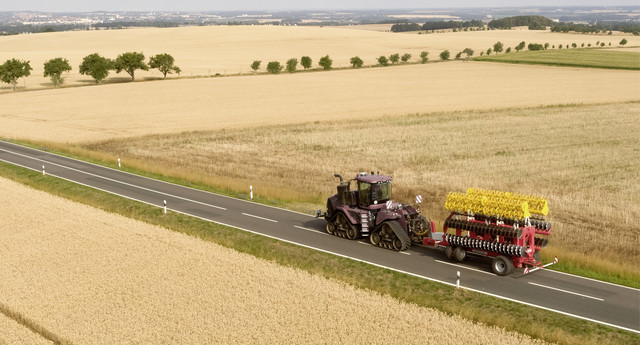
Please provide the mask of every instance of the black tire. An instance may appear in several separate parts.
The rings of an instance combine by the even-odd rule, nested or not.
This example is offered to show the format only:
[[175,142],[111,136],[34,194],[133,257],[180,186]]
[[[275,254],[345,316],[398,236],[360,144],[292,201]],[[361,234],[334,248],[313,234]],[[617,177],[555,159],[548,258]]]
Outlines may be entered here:
[[354,225],[350,223],[346,216],[341,212],[339,212],[336,217],[336,227],[341,226],[344,230],[348,239],[354,240],[359,238],[360,237],[360,233],[358,229]]
[[460,262],[462,262],[466,260],[467,254],[466,250],[460,246],[457,246],[453,251],[453,255],[456,260]]
[[492,261],[492,265],[491,263],[492,270],[495,274],[500,276],[504,276],[508,275],[512,273],[514,269],[513,263],[511,259],[505,256],[501,255],[496,257]]
[[407,234],[397,221],[390,221],[383,223],[382,227],[383,227],[382,231],[388,232],[390,230],[395,236],[399,241],[399,246],[396,245],[395,240],[391,242],[393,243],[392,248],[397,251],[402,251],[408,249],[411,245],[411,240]]
[[370,241],[371,244],[375,246],[379,246],[381,238],[379,232],[375,231],[371,233],[369,237]]
[[449,246],[445,248],[444,253],[444,254],[446,258],[451,260],[453,257],[453,248],[450,246]]

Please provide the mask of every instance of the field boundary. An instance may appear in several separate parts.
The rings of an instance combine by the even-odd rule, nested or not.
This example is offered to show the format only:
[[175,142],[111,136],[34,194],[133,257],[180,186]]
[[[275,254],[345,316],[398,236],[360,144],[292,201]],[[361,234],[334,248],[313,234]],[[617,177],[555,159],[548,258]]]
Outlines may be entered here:
[[[576,58],[576,62],[556,61],[543,61],[536,59],[555,54],[557,57],[562,58],[561,54],[568,54],[568,56],[580,57],[580,52],[588,52],[587,54],[594,52],[598,52],[604,56],[626,55],[633,54],[632,52],[622,52],[610,50],[603,50],[600,48],[587,48],[571,49],[567,48],[566,50],[559,50],[553,49],[537,51],[530,51],[511,53],[492,55],[487,55],[474,57],[472,61],[485,62],[491,62],[515,64],[538,65],[542,65],[562,67],[576,67],[602,69],[627,70],[640,70],[640,64],[637,66],[630,66],[601,63],[581,63]],[[594,55],[587,55],[588,58]],[[609,59],[607,62],[612,63]],[[640,53],[636,54],[640,57]]]

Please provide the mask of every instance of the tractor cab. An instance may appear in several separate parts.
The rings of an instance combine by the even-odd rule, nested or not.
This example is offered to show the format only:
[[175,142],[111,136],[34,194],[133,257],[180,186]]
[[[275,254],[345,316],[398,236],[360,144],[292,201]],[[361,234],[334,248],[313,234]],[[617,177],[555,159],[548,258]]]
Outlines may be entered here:
[[358,197],[359,205],[365,207],[373,205],[383,204],[391,199],[391,182],[392,178],[390,176],[361,173],[355,178],[358,185]]

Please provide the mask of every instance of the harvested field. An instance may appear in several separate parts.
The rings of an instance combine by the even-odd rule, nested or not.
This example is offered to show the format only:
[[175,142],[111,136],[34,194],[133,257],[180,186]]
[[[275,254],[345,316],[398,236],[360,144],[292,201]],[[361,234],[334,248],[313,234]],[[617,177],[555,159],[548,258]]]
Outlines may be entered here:
[[[416,343],[525,344],[540,343],[522,335],[480,325],[435,311],[399,302],[393,299],[262,260],[187,236],[98,210],[30,189],[1,177],[0,182],[0,203],[7,206],[0,209],[0,217],[12,231],[0,231],[0,276],[12,278],[0,280],[0,301],[73,343],[111,344],[136,343],[178,343],[182,344],[225,343],[373,343],[396,344]],[[389,332],[369,332],[372,319],[380,320]],[[3,332],[0,339],[8,338]]]
[[[320,57],[328,54],[334,59],[334,67],[348,67],[350,57],[360,56],[366,65],[374,65],[378,56],[383,55],[411,53],[416,62],[421,51],[429,51],[431,60],[437,60],[440,51],[449,50],[453,55],[467,47],[474,49],[477,55],[500,40],[506,47],[514,47],[521,41],[556,45],[560,44],[610,42],[615,46],[623,36],[608,37],[604,36],[552,33],[547,31],[505,30],[424,34],[400,34],[367,30],[356,30],[340,27],[246,26],[211,26],[207,27],[147,28],[119,30],[62,32],[11,36],[0,36],[0,62],[13,58],[29,60],[34,69],[31,76],[20,81],[18,86],[32,89],[52,87],[50,80],[43,77],[43,64],[46,60],[57,57],[66,57],[74,69],[67,75],[67,85],[90,85],[94,82],[90,77],[79,75],[78,67],[84,56],[96,52],[111,59],[126,51],[142,51],[147,57],[160,53],[171,53],[183,71],[182,76],[189,77],[196,76],[229,75],[252,72],[249,66],[253,60],[263,60],[261,71],[265,71],[267,62],[276,60],[282,63],[291,58],[307,55],[313,59],[315,68]],[[157,70],[136,72],[138,80],[162,77]],[[107,81],[129,81],[127,73],[117,74],[113,71]],[[640,45],[640,37],[629,35],[624,36],[628,41],[628,46]],[[9,84],[1,84],[0,92],[12,92]]]
[[410,204],[417,193],[425,198],[424,213],[437,221],[445,218],[444,201],[447,192],[476,187],[545,195],[550,201],[550,214],[554,229],[550,246],[542,253],[555,254],[561,251],[563,257],[579,258],[611,271],[623,270],[638,278],[636,267],[640,264],[640,228],[635,220],[640,218],[640,184],[636,177],[640,167],[640,126],[638,122],[640,103],[635,103],[457,112],[387,118],[364,121],[313,123],[208,132],[193,132],[174,135],[147,136],[134,139],[119,139],[83,146],[90,151],[108,152],[142,168],[233,190],[244,190],[251,183],[257,195],[317,203],[304,211],[323,205],[325,198],[335,192],[335,172],[349,178],[360,171],[379,170],[395,177],[395,197]]
[[640,72],[469,62],[442,63],[340,71],[191,80],[173,80],[145,83],[134,83],[16,93],[0,95],[2,106],[0,113],[0,137],[63,142],[79,142],[153,134],[308,122],[312,121],[343,120],[357,121],[374,117],[445,111],[490,109],[572,103],[586,104],[640,100]]

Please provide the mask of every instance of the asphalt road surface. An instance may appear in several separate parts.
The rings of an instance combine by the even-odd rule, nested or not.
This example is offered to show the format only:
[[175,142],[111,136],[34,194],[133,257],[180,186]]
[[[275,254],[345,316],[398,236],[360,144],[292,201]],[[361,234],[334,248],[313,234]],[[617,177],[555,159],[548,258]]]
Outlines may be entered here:
[[0,140],[0,160],[40,172],[44,166],[47,174],[138,201],[161,207],[166,199],[168,209],[287,242],[397,271],[449,285],[456,285],[458,270],[461,274],[460,285],[466,289],[606,325],[640,334],[640,290],[545,269],[524,276],[520,269],[510,276],[500,277],[491,272],[488,262],[481,259],[468,261],[462,264],[446,260],[441,249],[414,246],[406,252],[397,252],[372,246],[366,241],[353,241],[329,235],[324,231],[325,221],[312,216],[211,193],[160,181],[6,142]]

